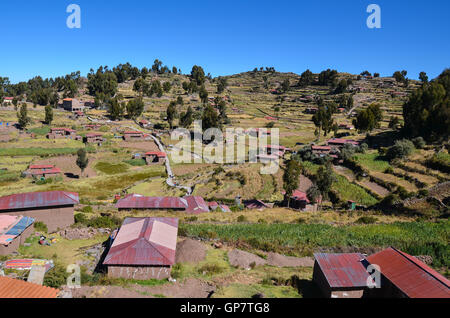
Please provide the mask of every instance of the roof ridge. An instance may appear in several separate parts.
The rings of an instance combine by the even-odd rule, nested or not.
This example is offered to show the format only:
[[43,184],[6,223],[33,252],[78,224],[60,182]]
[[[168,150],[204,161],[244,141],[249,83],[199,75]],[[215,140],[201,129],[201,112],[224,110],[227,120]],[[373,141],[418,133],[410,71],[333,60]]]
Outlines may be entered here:
[[[404,258],[408,260],[409,262],[414,264],[414,265],[434,278],[446,287],[449,288],[449,285],[444,282],[441,278],[430,272],[418,264],[417,262],[421,262],[421,261],[413,256],[399,250],[392,246],[391,247],[392,249],[399,254]],[[411,259],[405,255],[408,255],[416,259],[418,261],[416,262],[415,260]],[[424,263],[424,265],[425,265],[434,271],[436,271],[430,267]]]

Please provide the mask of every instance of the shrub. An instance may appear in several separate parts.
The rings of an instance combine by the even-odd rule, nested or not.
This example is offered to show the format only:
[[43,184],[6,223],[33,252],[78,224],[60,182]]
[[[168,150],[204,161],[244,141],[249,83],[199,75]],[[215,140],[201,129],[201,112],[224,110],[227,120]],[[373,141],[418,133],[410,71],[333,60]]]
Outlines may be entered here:
[[40,221],[36,222],[35,221],[34,226],[35,230],[46,233],[48,232],[48,228],[46,224]]
[[44,280],[44,285],[50,287],[56,288],[60,288],[61,286],[66,284],[67,280],[67,279],[70,274],[66,272],[66,268],[61,264],[55,262],[55,266],[45,275]]
[[205,275],[209,275],[222,273],[224,270],[224,268],[217,264],[206,264],[202,266],[198,269],[198,271],[199,273]]
[[393,168],[391,167],[389,167],[385,169],[384,173],[389,174],[393,174],[394,172]]
[[81,213],[77,213],[79,214],[75,214],[74,218],[75,222],[76,223],[87,225],[88,221],[87,217],[83,214]]
[[372,216],[361,216],[356,222],[356,223],[361,224],[372,224],[376,223],[377,220],[378,219]]
[[111,229],[119,227],[123,221],[119,218],[114,216],[110,217],[106,216],[98,216],[100,217],[96,217],[89,220],[87,225],[90,227],[97,228],[109,228]]
[[247,219],[244,215],[240,215],[239,217],[238,215],[237,222],[246,222],[247,220]]
[[412,140],[412,141],[414,145],[417,149],[422,149],[426,144],[426,143],[422,137],[417,137],[413,139]]
[[389,148],[386,154],[387,158],[391,160],[399,158],[399,159],[403,159],[407,157],[413,152],[415,148],[413,143],[409,140],[405,139],[401,140],[397,140],[393,146]]
[[84,206],[81,210],[81,212],[86,213],[93,213],[93,208],[90,206]]

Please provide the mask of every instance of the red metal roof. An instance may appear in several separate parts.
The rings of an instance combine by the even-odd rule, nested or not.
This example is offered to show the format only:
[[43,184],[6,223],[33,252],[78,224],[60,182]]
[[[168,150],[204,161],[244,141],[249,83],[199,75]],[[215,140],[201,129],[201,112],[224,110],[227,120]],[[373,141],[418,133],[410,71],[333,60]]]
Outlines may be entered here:
[[250,200],[244,201],[244,206],[248,209],[254,209],[269,208],[269,206],[262,201],[260,200],[252,199],[254,200]]
[[166,153],[162,152],[152,151],[154,152],[148,152],[144,154],[147,156],[151,156],[162,157],[166,157]]
[[59,168],[55,167],[51,167],[53,168],[37,169],[32,169],[29,173],[33,175],[37,175],[52,174],[57,174],[62,172]]
[[59,290],[54,288],[39,285],[32,283],[26,282],[22,280],[15,279],[7,277],[0,277],[0,298],[56,298],[59,293]]
[[31,165],[30,164],[29,169],[50,169],[54,168],[54,165]]
[[186,202],[186,206],[187,206],[185,211],[189,213],[196,213],[209,212],[209,207],[202,197],[198,196],[187,196],[180,199],[185,202]]
[[89,133],[91,134],[86,134],[87,139],[88,138],[95,137],[100,137],[104,136],[100,133]]
[[79,203],[79,198],[78,193],[62,191],[51,191],[49,192],[35,192],[15,194],[7,196],[0,197],[0,210],[11,210],[33,208],[56,206],[67,205],[74,205]]
[[132,194],[126,196],[118,201],[116,204],[116,208],[129,209],[185,209],[186,205],[177,197],[148,197],[136,194]]
[[337,138],[333,138],[333,139],[328,140],[328,144],[333,144],[344,145],[346,144],[359,145],[359,142],[354,140],[344,139]]
[[331,150],[331,147],[329,146],[312,146],[312,150]]
[[194,213],[209,212],[209,208],[207,204],[202,197],[197,196],[175,197],[148,197],[136,194],[132,194],[126,196],[118,201],[116,204],[116,208],[121,209],[180,209],[186,212],[190,213]]
[[102,264],[109,265],[173,265],[175,261],[175,256],[178,227],[178,218],[171,218],[160,217],[156,218],[126,218],[118,232],[110,249]]
[[367,261],[371,264],[380,266],[380,270],[382,274],[386,278],[406,295],[411,298],[450,298],[450,281],[440,274],[416,258],[394,248],[391,247],[373,255],[367,257]]
[[362,254],[356,253],[330,254],[324,253],[316,253],[314,256],[317,263],[320,267],[328,283],[331,288],[367,287],[367,279],[369,275],[361,261],[364,257]]
[[302,200],[307,202],[308,203],[310,202],[307,197],[307,195],[306,193],[301,191],[297,189],[293,192],[292,197],[293,198],[297,200]]

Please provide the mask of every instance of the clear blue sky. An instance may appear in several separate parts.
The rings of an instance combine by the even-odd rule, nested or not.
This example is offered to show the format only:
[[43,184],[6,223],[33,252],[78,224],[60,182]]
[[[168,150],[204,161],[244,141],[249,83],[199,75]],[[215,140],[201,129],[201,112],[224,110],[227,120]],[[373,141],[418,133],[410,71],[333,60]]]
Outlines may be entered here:
[[[450,18],[450,0],[421,1],[415,0],[319,0],[313,1],[291,0],[268,1],[264,0],[201,0],[166,1],[158,0],[68,0],[0,1],[0,26],[2,41],[0,52],[0,76],[9,77],[12,82],[27,80],[36,75],[51,77],[63,75],[79,69],[84,77],[90,69],[103,65],[114,66],[120,63],[129,62],[139,67],[151,66],[155,58],[161,59],[165,65],[180,67],[185,74],[196,63],[214,76],[234,74],[262,66],[273,66],[279,71],[300,73],[309,68],[315,73],[327,68],[333,68],[343,72],[359,73],[365,69],[387,76],[397,70],[406,69],[410,78],[417,78],[420,71],[426,71],[431,78],[435,77],[445,68],[450,67]],[[66,27],[66,8],[71,2],[81,6],[82,29],[70,29]],[[381,6],[382,29],[369,29],[366,25],[366,8],[371,2]]]

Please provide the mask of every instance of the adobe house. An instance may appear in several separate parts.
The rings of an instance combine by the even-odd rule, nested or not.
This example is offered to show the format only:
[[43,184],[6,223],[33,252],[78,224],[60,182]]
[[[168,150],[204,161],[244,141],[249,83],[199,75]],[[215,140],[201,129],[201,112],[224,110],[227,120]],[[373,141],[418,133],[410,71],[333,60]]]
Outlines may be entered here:
[[134,131],[125,131],[123,137],[125,141],[140,140],[144,140],[144,135],[142,132]]
[[33,231],[33,227],[34,219],[30,217],[7,215],[0,214],[0,255],[9,255],[17,251],[20,245],[24,245],[23,244],[28,237],[32,235]]
[[51,233],[69,226],[74,223],[74,206],[79,203],[79,197],[77,193],[62,191],[51,191],[49,192],[33,192],[16,194],[0,197],[0,215],[4,214],[16,216],[23,216],[32,217],[37,222],[42,222],[46,224],[49,232]]
[[329,298],[362,298],[365,290],[369,288],[367,282],[370,277],[363,264],[364,256],[359,253],[343,253],[339,254],[315,253],[314,256],[315,260],[313,272],[313,280],[321,291],[324,297]]
[[5,104],[11,105],[14,98],[12,97],[4,97],[3,102]]
[[144,119],[143,119],[139,121],[139,125],[144,128],[150,128],[152,126],[151,122],[148,121]]
[[145,154],[145,160],[147,164],[147,165],[156,164],[161,164],[165,162],[166,160],[166,153],[162,152],[148,152],[146,153]]
[[330,146],[318,146],[314,145],[310,148],[312,149],[312,153],[318,155],[326,155],[330,154],[331,150],[332,150]]
[[72,112],[83,111],[85,107],[79,100],[70,98],[65,98],[64,100],[63,98],[63,103],[62,105],[64,109],[64,110]]
[[125,219],[122,225],[117,233],[105,258],[103,264],[107,269],[108,277],[142,280],[155,279],[164,279],[170,277],[172,267],[175,262],[175,258],[178,228],[178,218],[157,217],[131,218],[130,217]]
[[72,129],[64,128],[51,128],[51,129],[50,133],[47,134],[47,138],[50,139],[58,139],[65,138],[74,139],[76,135],[76,131]]
[[359,142],[354,140],[337,138],[333,138],[329,140],[328,139],[327,144],[333,149],[339,149],[348,144],[357,147],[355,146],[359,146]]
[[28,169],[24,173],[24,175],[28,177],[41,178],[50,178],[59,176],[62,173],[61,170],[53,165],[30,165]]
[[196,196],[174,197],[149,197],[136,194],[130,194],[117,201],[116,208],[120,211],[127,210],[125,211],[134,210],[168,210],[181,211],[193,214],[197,214],[205,212],[209,212],[209,207],[202,197]]
[[104,141],[103,136],[102,134],[98,133],[89,133],[91,134],[86,134],[85,139],[84,137],[84,142],[87,143],[96,143],[100,146],[103,142]]

